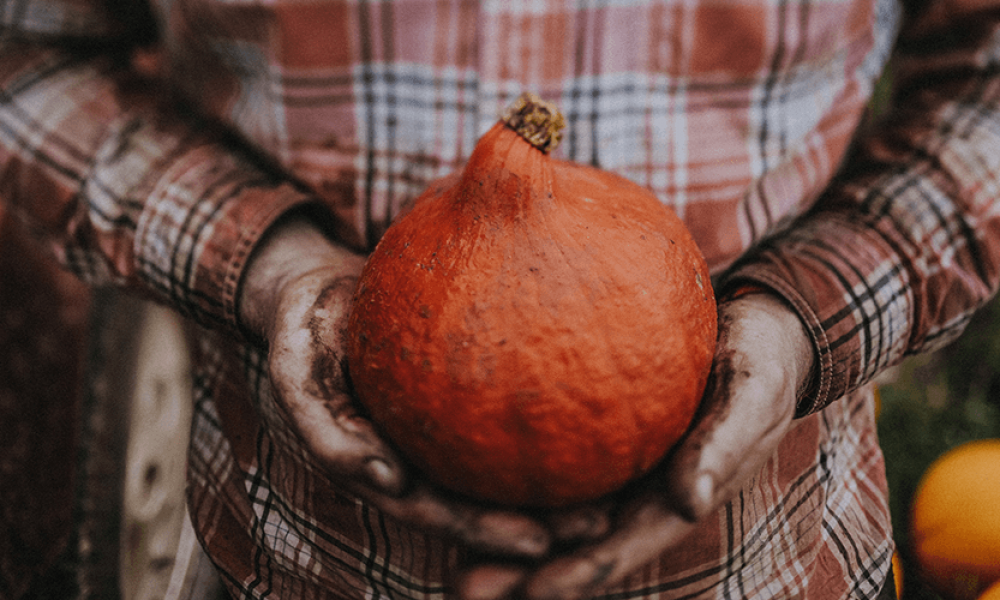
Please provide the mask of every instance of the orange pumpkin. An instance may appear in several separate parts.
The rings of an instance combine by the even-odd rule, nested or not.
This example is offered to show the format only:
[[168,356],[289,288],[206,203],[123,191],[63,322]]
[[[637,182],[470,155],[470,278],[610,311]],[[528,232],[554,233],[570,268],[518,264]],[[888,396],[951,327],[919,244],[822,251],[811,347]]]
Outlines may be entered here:
[[1000,600],[1000,583],[996,583],[988,588],[985,592],[976,599],[978,600]]
[[986,439],[963,444],[946,452],[933,463],[921,478],[912,503],[910,524],[912,548],[920,568],[920,576],[948,600],[971,600],[992,583],[1000,580],[1000,439]]
[[484,500],[510,505],[556,506],[600,497],[651,469],[683,435],[698,406],[712,362],[716,335],[716,309],[707,266],[693,239],[678,217],[647,190],[612,173],[549,157],[548,152],[557,142],[562,118],[552,106],[526,94],[479,141],[464,170],[431,184],[409,212],[390,227],[368,260],[361,275],[348,328],[348,365],[355,391],[379,428],[420,468],[445,487]]
[[897,599],[901,599],[903,597],[904,589],[904,581],[905,575],[903,565],[903,561],[898,550],[893,553],[891,560],[891,575],[892,575],[895,588],[895,594]]

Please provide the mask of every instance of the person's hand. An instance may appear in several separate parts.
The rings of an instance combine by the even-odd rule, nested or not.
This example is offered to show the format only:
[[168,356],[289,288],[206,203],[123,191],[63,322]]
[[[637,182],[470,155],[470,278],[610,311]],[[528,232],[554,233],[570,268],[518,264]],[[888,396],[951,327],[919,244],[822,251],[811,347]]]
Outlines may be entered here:
[[243,326],[267,342],[270,381],[278,410],[318,463],[323,466],[338,483],[386,513],[419,528],[454,536],[473,548],[510,555],[537,556],[546,550],[549,540],[547,529],[539,522],[515,511],[496,511],[446,495],[409,470],[361,412],[349,392],[345,368],[344,333],[356,283],[365,259],[331,243],[309,220],[295,216],[277,225],[254,253],[241,285],[239,309]]
[[[774,452],[793,421],[798,389],[808,382],[813,366],[813,346],[797,315],[778,298],[766,293],[753,293],[721,305],[718,344],[712,372],[696,421],[686,438],[656,470],[619,499],[559,515],[556,537],[568,537],[576,531],[575,540],[560,540],[562,550],[535,563],[519,563],[481,558],[479,563],[467,565],[457,584],[461,596],[470,600],[489,600],[516,595],[538,600],[581,598],[618,581],[680,542],[694,529],[699,521],[713,513],[731,498]],[[601,528],[593,524],[603,522],[608,528],[606,535],[595,535]]]

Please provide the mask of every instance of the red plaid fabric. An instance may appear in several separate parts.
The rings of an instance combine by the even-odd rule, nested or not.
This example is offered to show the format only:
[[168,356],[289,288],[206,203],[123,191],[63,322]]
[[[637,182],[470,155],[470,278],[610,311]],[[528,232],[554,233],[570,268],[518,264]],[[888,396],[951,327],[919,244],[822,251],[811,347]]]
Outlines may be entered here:
[[[371,249],[400,208],[432,179],[458,168],[504,105],[526,88],[560,104],[569,123],[560,156],[614,170],[650,188],[686,221],[709,260],[720,292],[747,283],[775,289],[797,309],[811,332],[820,359],[815,384],[802,399],[796,428],[757,477],[689,541],[602,596],[609,598],[874,598],[885,578],[892,549],[883,470],[866,383],[907,354],[934,349],[954,338],[998,286],[1000,159],[1000,23],[991,1],[937,0],[906,7],[891,0],[731,0],[567,2],[275,0],[267,3],[196,0],[103,2],[96,0],[15,0],[0,7],[0,200],[23,217],[69,267],[89,281],[117,283],[170,304],[205,327],[197,350],[190,476],[191,514],[203,542],[236,598],[447,597],[448,574],[463,549],[403,526],[332,487],[301,449],[273,407],[260,351],[239,338],[234,301],[245,259],[264,229],[284,212],[305,203],[326,207],[336,216],[336,236],[359,250]],[[886,121],[858,131],[874,86],[892,58],[898,101]],[[134,62],[131,48],[153,47],[159,60]]]

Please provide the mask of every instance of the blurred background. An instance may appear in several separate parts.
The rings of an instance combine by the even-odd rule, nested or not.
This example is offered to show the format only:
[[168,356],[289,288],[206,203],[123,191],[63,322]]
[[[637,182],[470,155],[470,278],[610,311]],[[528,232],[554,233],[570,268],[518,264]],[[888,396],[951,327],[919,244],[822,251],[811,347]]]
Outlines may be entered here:
[[[938,595],[929,588],[916,565],[910,538],[909,521],[913,499],[922,476],[933,462],[947,452],[973,440],[1000,438],[1000,301],[994,300],[975,317],[962,338],[935,354],[911,358],[879,379],[879,434],[886,462],[899,563],[903,571],[903,598],[910,600],[952,600]],[[996,515],[972,515],[981,519],[984,528],[997,528]],[[1000,510],[1000,479],[988,482],[996,491],[997,510]],[[984,558],[1000,566],[1000,555]],[[960,511],[961,507],[955,506],[951,510]]]

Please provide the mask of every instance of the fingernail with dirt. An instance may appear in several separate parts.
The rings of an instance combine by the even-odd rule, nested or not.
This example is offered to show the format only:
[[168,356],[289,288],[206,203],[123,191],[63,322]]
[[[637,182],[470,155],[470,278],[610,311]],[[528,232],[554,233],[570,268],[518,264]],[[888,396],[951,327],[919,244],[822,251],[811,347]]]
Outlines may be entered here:
[[365,467],[365,474],[373,486],[382,491],[394,495],[400,493],[401,483],[398,471],[390,466],[382,457],[369,457],[366,462]]

